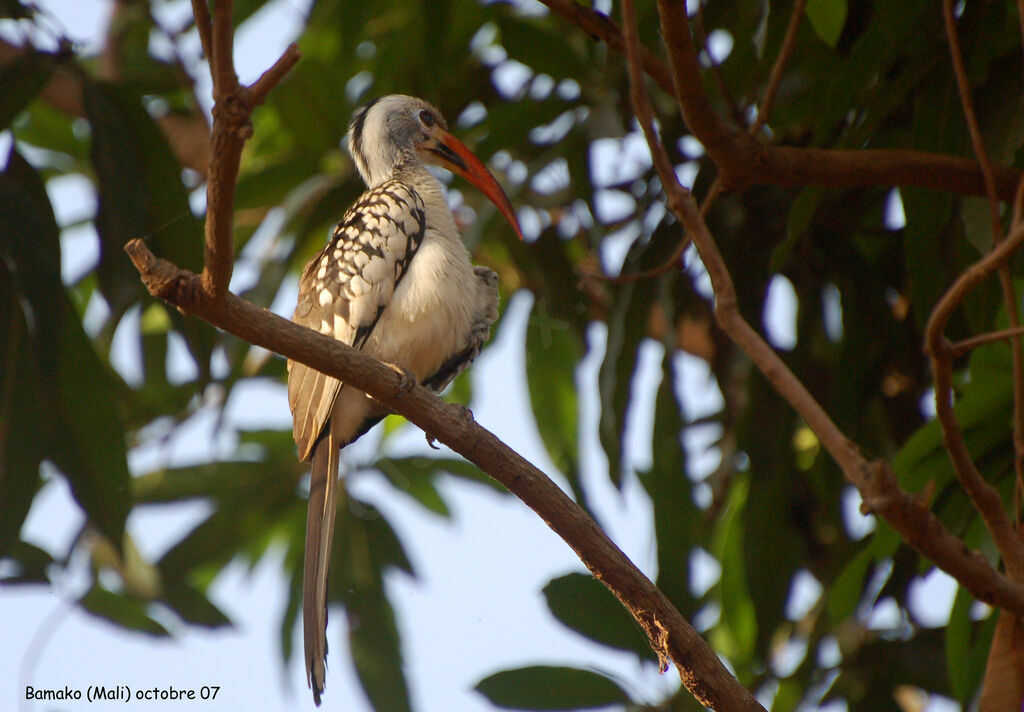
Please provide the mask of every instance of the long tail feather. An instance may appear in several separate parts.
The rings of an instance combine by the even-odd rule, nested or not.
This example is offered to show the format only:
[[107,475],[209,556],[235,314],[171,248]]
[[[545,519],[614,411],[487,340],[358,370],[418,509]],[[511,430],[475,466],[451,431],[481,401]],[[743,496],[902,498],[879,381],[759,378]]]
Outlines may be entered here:
[[319,707],[325,681],[327,646],[326,632],[327,616],[326,598],[328,574],[334,530],[338,482],[339,448],[329,431],[315,447],[313,454],[307,520],[304,568],[303,603],[304,648],[308,683],[312,690],[315,703]]

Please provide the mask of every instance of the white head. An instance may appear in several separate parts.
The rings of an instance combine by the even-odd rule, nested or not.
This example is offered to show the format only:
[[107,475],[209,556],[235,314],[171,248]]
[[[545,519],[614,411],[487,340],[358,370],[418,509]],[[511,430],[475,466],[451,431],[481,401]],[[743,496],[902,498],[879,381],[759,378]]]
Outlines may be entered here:
[[521,239],[522,235],[511,205],[497,181],[469,149],[449,132],[443,117],[437,109],[422,99],[404,95],[390,95],[372,100],[355,111],[350,123],[347,141],[349,151],[363,180],[371,188],[393,177],[397,168],[427,163],[440,166],[461,176],[475,185],[493,202],[512,225]]

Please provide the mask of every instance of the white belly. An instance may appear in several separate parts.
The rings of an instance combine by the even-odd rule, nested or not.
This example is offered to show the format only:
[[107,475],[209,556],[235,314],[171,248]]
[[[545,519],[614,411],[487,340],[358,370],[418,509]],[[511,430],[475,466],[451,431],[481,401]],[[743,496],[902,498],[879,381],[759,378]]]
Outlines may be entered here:
[[[467,252],[460,242],[453,249],[428,228],[427,235],[394,293],[390,302],[363,347],[364,351],[383,361],[400,365],[407,369],[421,382],[438,371],[449,358],[465,348],[471,334],[475,312],[480,308],[479,287]],[[375,401],[353,388],[343,387],[338,395],[332,415],[332,428],[342,442],[347,442],[360,428],[365,420],[388,412]]]

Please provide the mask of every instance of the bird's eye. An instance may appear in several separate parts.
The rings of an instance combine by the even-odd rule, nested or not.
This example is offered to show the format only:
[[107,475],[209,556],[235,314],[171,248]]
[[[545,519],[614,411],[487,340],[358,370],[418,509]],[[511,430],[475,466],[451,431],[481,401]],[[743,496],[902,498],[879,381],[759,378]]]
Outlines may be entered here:
[[418,117],[421,122],[424,126],[428,128],[432,128],[435,124],[435,119],[431,112],[422,109],[419,113]]

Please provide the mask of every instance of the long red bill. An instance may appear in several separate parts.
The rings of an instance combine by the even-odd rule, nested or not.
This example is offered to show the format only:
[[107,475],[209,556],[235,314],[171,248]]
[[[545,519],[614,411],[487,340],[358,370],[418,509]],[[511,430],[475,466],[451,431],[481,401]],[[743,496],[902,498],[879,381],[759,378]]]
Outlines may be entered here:
[[440,159],[441,165],[467,180],[483,192],[499,210],[512,226],[520,240],[524,239],[516,216],[512,206],[502,187],[484,165],[462,142],[446,131],[438,130],[436,134],[438,145],[429,149]]

